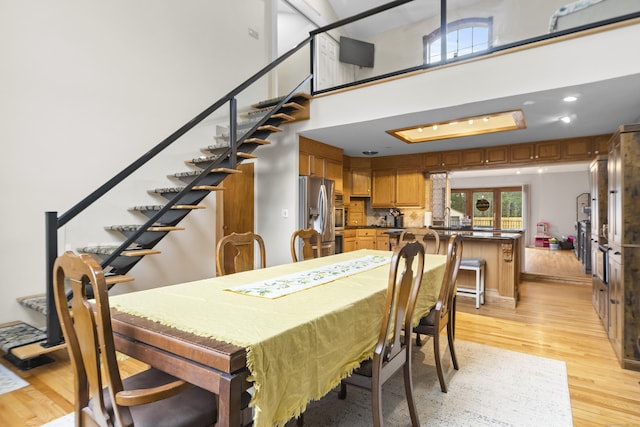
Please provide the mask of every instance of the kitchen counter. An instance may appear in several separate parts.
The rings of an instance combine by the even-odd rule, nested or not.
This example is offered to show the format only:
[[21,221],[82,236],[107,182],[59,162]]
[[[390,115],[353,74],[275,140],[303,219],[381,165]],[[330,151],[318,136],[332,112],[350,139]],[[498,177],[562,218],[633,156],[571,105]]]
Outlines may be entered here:
[[[446,254],[448,238],[455,233],[464,235],[463,244],[463,258],[482,258],[486,260],[485,277],[485,304],[490,305],[500,304],[515,308],[518,298],[518,288],[521,270],[524,263],[524,244],[523,233],[511,231],[476,229],[462,229],[434,228],[440,236],[440,254]],[[404,230],[419,235],[425,233],[426,228],[407,227],[403,229],[391,229],[385,232],[389,237],[392,248],[396,246],[400,235]],[[458,278],[458,285],[465,287],[475,287],[475,276],[473,271],[466,271],[460,270]]]

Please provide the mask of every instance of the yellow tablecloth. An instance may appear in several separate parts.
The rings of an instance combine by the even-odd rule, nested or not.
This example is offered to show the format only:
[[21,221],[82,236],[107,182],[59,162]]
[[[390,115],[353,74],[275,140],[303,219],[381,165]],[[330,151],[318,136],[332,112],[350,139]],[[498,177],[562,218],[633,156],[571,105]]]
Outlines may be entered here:
[[[247,361],[255,391],[253,401],[256,427],[282,425],[293,416],[299,415],[310,401],[319,399],[327,393],[364,360],[371,357],[380,328],[389,272],[389,264],[276,299],[268,299],[238,294],[223,290],[226,288],[369,255],[392,255],[386,251],[361,250],[332,256],[192,282],[115,296],[110,299],[111,306],[122,312],[142,317],[201,336],[208,337],[247,348]],[[426,255],[425,271],[414,320],[419,319],[435,304],[444,272],[445,255]]]

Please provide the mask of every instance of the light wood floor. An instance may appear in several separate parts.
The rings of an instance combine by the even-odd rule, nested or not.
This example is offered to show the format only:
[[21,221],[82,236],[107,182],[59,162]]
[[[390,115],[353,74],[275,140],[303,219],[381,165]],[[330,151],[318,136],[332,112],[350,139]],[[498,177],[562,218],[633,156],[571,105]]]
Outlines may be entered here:
[[524,272],[534,275],[548,276],[561,278],[566,277],[591,281],[591,275],[585,273],[584,269],[573,250],[551,250],[547,248],[525,248],[525,255]]
[[[591,303],[591,287],[585,284],[544,282],[524,282],[521,287],[521,299],[516,309],[486,306],[476,309],[471,298],[459,297],[456,327],[456,339],[476,342],[511,350],[566,361],[574,426],[640,426],[640,373],[621,369]],[[27,387],[0,396],[0,426],[38,426],[72,411],[72,380],[67,356],[62,350],[53,354],[58,361],[26,372],[17,371],[5,360],[0,358],[0,363],[9,367],[31,384]],[[142,369],[145,365],[127,358],[121,364],[125,376]]]

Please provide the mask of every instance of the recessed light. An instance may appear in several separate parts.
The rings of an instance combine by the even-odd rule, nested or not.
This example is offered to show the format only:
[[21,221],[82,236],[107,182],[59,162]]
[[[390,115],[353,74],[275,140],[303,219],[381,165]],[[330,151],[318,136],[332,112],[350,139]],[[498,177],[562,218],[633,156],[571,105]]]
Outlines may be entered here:
[[575,96],[568,96],[564,98],[563,97],[563,101],[568,102],[575,102],[578,98]]
[[561,121],[568,124],[569,123],[571,122],[571,118],[568,116],[564,116],[560,118]]
[[368,151],[364,151],[361,153],[368,156],[372,156],[378,154],[378,151],[366,150]]

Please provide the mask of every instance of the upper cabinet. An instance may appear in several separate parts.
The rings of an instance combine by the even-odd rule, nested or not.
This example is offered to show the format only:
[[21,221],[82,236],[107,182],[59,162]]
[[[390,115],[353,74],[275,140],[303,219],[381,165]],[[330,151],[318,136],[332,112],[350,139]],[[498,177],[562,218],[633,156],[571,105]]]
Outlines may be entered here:
[[349,177],[344,179],[350,181],[350,197],[371,197],[371,159],[345,156],[344,161],[345,168],[344,173]]
[[379,208],[404,207],[416,207],[420,208],[425,206],[425,179],[419,157],[395,156],[386,156],[372,160],[372,191],[371,206]]
[[326,178],[335,181],[335,193],[343,194],[343,150],[339,148],[328,145],[321,142],[312,140],[301,136],[299,140],[299,175],[304,176],[314,176]]
[[560,144],[557,140],[540,142],[512,145],[510,149],[510,163],[531,163],[556,161],[561,159],[560,148]]

